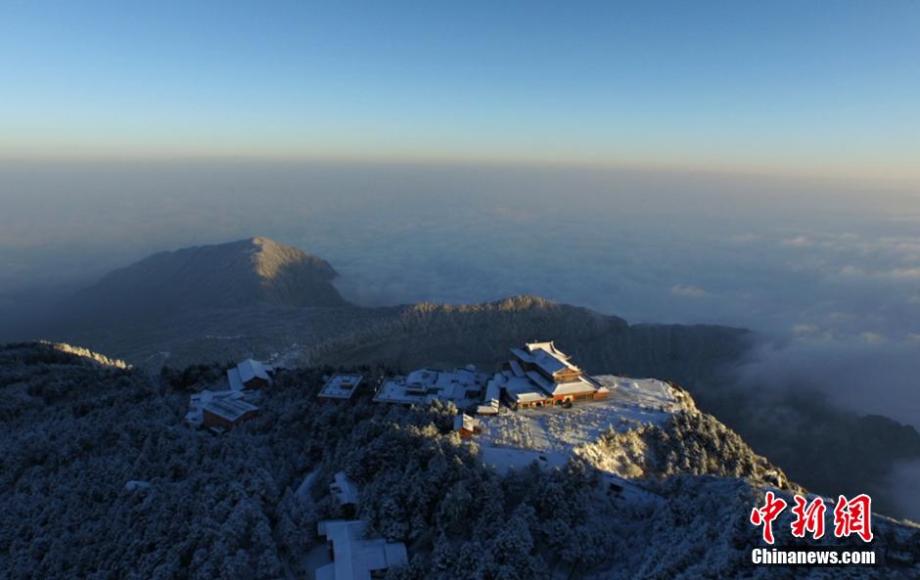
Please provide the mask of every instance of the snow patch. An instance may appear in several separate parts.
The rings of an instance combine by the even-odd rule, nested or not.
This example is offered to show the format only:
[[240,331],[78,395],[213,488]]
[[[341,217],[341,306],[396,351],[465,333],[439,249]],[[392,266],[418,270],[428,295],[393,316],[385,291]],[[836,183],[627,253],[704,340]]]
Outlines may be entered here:
[[504,408],[498,415],[481,417],[482,434],[479,440],[483,462],[501,472],[526,466],[535,461],[546,467],[557,467],[565,464],[575,448],[594,443],[610,428],[625,432],[644,424],[662,425],[676,412],[689,409],[685,398],[666,382],[655,379],[639,379],[605,375],[592,378],[611,391],[608,398],[600,401],[578,403],[568,409],[559,406],[511,411]]

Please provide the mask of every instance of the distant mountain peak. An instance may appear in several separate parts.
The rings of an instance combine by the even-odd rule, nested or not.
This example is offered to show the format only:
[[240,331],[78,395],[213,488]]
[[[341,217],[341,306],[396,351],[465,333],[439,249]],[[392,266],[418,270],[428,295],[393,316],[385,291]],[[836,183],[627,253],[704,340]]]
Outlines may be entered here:
[[299,266],[307,268],[316,276],[327,281],[333,280],[338,274],[329,263],[318,257],[306,253],[295,247],[282,244],[265,237],[257,236],[244,241],[251,245],[253,260],[254,271],[267,282],[282,277],[286,270],[294,266]]
[[145,318],[198,309],[237,308],[261,305],[292,307],[339,307],[348,305],[331,283],[338,274],[328,262],[294,247],[260,236],[220,244],[196,246],[156,253],[133,264],[109,273],[96,284],[77,294],[67,306],[75,315],[98,320],[100,313],[106,318],[132,319]]

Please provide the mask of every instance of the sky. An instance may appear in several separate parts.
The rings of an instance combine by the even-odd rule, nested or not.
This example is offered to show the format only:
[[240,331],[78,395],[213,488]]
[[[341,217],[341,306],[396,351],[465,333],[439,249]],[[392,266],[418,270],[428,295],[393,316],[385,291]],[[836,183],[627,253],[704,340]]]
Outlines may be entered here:
[[616,165],[801,174],[920,183],[920,3],[914,2],[413,2],[152,2],[7,0],[0,3],[0,158],[21,159],[254,157],[264,159],[316,158],[358,160]]

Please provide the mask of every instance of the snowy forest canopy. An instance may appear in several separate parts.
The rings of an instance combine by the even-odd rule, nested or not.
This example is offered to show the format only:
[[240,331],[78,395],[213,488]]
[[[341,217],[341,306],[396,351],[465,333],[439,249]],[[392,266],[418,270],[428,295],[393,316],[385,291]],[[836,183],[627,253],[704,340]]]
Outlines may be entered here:
[[[572,460],[564,469],[544,471],[535,466],[503,476],[481,465],[475,444],[463,443],[450,428],[456,409],[439,403],[423,410],[373,405],[366,396],[350,403],[319,403],[316,397],[326,369],[283,370],[262,401],[259,417],[221,436],[181,424],[189,394],[219,377],[221,367],[203,365],[154,377],[44,344],[0,346],[0,578],[257,578],[308,577],[303,558],[317,542],[316,522],[344,515],[326,489],[335,472],[343,469],[362,489],[358,515],[369,522],[372,533],[407,543],[411,564],[388,572],[389,578],[542,578],[560,572],[582,577],[669,577],[676,575],[763,573],[746,563],[759,534],[745,519],[759,492],[741,477],[757,477],[757,464],[730,459],[751,451],[712,419],[679,420],[665,433],[643,433],[654,445],[676,438],[683,444],[678,454],[656,453],[664,477],[643,482],[650,500],[610,492],[587,460]],[[296,491],[310,472],[317,480],[306,496]],[[612,435],[598,443],[598,454],[618,442]],[[382,368],[363,368],[370,376],[387,372]]]

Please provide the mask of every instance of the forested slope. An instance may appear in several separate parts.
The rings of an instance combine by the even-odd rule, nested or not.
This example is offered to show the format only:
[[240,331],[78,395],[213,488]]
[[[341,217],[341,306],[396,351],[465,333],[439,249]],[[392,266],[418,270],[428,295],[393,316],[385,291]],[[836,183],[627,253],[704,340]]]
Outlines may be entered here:
[[[705,476],[709,462],[691,462],[693,476],[677,470],[649,473],[624,493],[610,493],[601,475],[586,461],[574,461],[562,470],[524,469],[503,477],[481,465],[476,445],[465,444],[448,429],[456,409],[443,405],[413,410],[375,405],[365,396],[346,404],[320,404],[315,397],[323,378],[321,368],[284,371],[264,397],[260,417],[222,436],[189,429],[180,423],[189,392],[218,377],[220,368],[203,366],[164,374],[160,383],[116,362],[43,343],[0,347],[0,578],[271,578],[304,576],[303,558],[317,540],[313,534],[317,520],[344,515],[326,490],[333,473],[344,469],[362,489],[359,516],[369,521],[373,532],[408,543],[411,565],[390,571],[391,578],[542,578],[557,572],[582,577],[640,577],[765,575],[766,570],[748,566],[750,548],[758,543],[758,531],[745,521],[762,490],[741,478]],[[719,471],[731,473],[731,457],[719,451],[743,449],[737,441],[721,446],[706,433],[720,433],[707,427],[686,448],[708,448]],[[898,543],[920,541],[916,529],[882,523],[877,549]],[[295,493],[306,475],[315,472],[316,483],[305,497]],[[685,421],[666,432],[684,438],[695,423]],[[386,371],[381,368],[365,368],[369,376]]]

